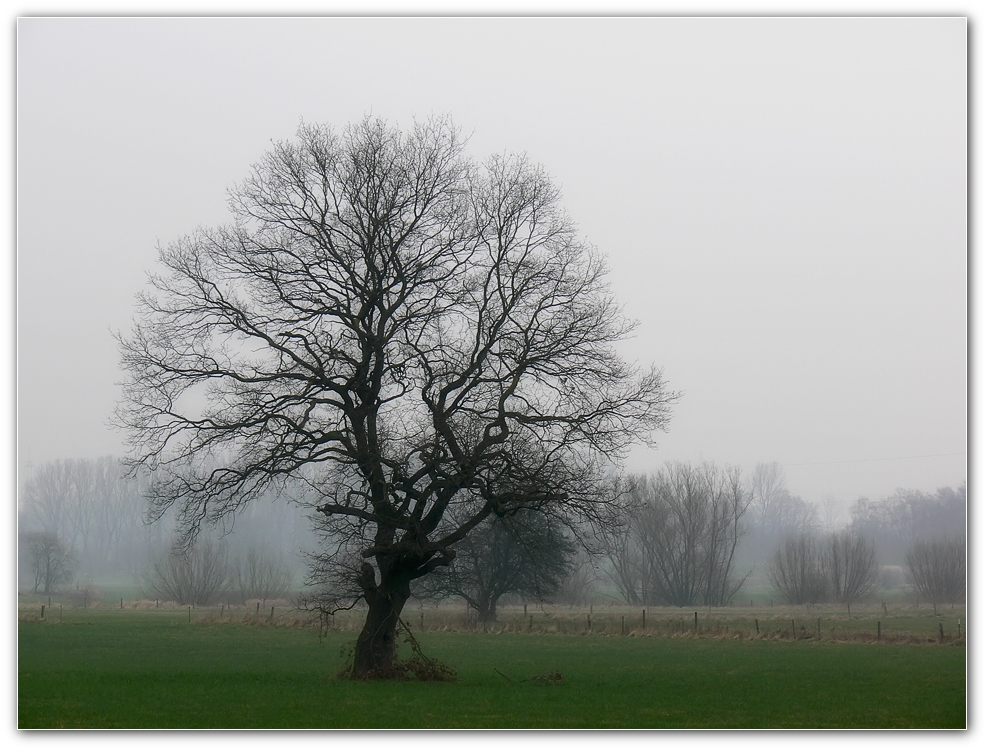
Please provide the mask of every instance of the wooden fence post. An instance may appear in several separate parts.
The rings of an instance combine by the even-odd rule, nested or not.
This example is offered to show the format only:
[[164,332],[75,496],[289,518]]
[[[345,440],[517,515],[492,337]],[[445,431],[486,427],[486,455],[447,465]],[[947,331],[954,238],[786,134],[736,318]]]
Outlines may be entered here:
[[625,633],[625,617],[626,616],[622,615],[621,620],[621,628],[622,628],[621,632],[624,637]]
[[942,622],[940,622],[939,625],[939,632],[940,642],[942,643],[944,640],[944,631]]
[[795,620],[791,620],[792,633],[792,637],[794,641],[796,639],[795,626]]
[[188,609],[188,618],[189,624],[191,621],[191,606],[189,606]]
[[694,629],[695,633],[697,632],[698,628],[698,613],[695,609],[694,614]]
[[759,623],[758,619],[755,619],[755,625],[756,635],[759,635],[760,632],[759,627]]
[[41,614],[40,616],[42,620],[44,619],[45,607],[45,606],[43,603],[41,606]]
[[880,640],[881,638],[881,623],[880,619],[877,623],[877,639]]
[[646,629],[646,609],[642,609],[642,628],[644,632]]

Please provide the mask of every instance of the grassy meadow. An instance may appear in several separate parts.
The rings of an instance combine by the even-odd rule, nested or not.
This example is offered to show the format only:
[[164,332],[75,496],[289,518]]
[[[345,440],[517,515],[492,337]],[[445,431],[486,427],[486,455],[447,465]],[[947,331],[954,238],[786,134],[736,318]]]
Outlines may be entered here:
[[[112,608],[47,610],[44,621],[33,607],[22,607],[18,629],[18,727],[29,729],[90,728],[133,729],[578,728],[705,729],[933,729],[966,727],[966,646],[955,635],[958,609],[940,618],[922,608],[836,617],[833,610],[781,609],[768,618],[762,609],[698,611],[698,631],[693,631],[693,611],[650,611],[643,631],[640,609],[551,611],[510,609],[485,633],[461,613],[442,610],[410,610],[404,617],[415,629],[425,654],[452,665],[459,675],[456,682],[354,682],[335,678],[359,624],[358,613],[338,617],[326,631],[296,613],[244,610],[192,610],[143,604]],[[941,619],[948,633],[942,644],[937,637]],[[875,617],[882,620],[882,638],[874,634]]]

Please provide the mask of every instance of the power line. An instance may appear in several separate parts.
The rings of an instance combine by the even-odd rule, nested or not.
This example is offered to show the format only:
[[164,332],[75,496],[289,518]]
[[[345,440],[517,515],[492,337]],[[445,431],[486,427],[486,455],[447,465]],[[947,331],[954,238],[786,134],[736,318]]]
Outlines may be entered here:
[[966,452],[952,452],[950,453],[896,457],[890,457],[846,460],[798,463],[781,464],[782,467],[814,466],[874,462],[885,461],[898,461],[920,459],[955,456],[966,456]]

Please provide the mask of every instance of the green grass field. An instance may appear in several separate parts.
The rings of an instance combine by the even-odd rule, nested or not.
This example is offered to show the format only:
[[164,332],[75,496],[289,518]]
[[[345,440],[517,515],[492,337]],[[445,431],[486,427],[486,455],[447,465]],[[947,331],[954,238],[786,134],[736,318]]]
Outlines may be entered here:
[[[317,629],[236,622],[188,622],[187,612],[158,610],[69,610],[42,622],[23,617],[18,630],[18,727],[32,729],[81,728],[241,729],[458,728],[644,728],[665,729],[964,728],[966,724],[966,648],[961,645],[918,645],[713,637],[568,635],[516,632],[497,634],[428,631],[418,636],[425,652],[457,668],[458,682],[352,682],[333,678],[344,662],[339,650],[355,638],[351,630],[331,631],[319,640]],[[556,671],[562,674],[560,682],[541,682],[533,677]]]

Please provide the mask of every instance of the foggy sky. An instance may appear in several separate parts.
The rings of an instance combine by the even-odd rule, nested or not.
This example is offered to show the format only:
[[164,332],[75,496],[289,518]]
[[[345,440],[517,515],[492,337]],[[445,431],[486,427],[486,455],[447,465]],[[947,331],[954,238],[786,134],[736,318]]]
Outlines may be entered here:
[[783,463],[792,493],[845,506],[861,496],[880,499],[900,487],[930,490],[965,480],[967,408],[967,22],[962,18],[616,18],[38,19],[18,21],[17,158],[18,461],[21,469],[50,459],[122,454],[121,435],[107,428],[121,379],[113,331],[128,331],[134,296],[154,267],[157,248],[197,228],[227,222],[226,190],[242,179],[274,140],[291,138],[301,120],[341,127],[370,113],[404,126],[431,113],[448,113],[470,137],[469,154],[522,151],[553,175],[583,236],[608,255],[614,292],[640,326],[625,353],[643,363],[657,362],[673,388],[684,392],[657,452],[634,451],[628,468],[655,471],[664,460],[708,460],[752,469],[758,461]]

